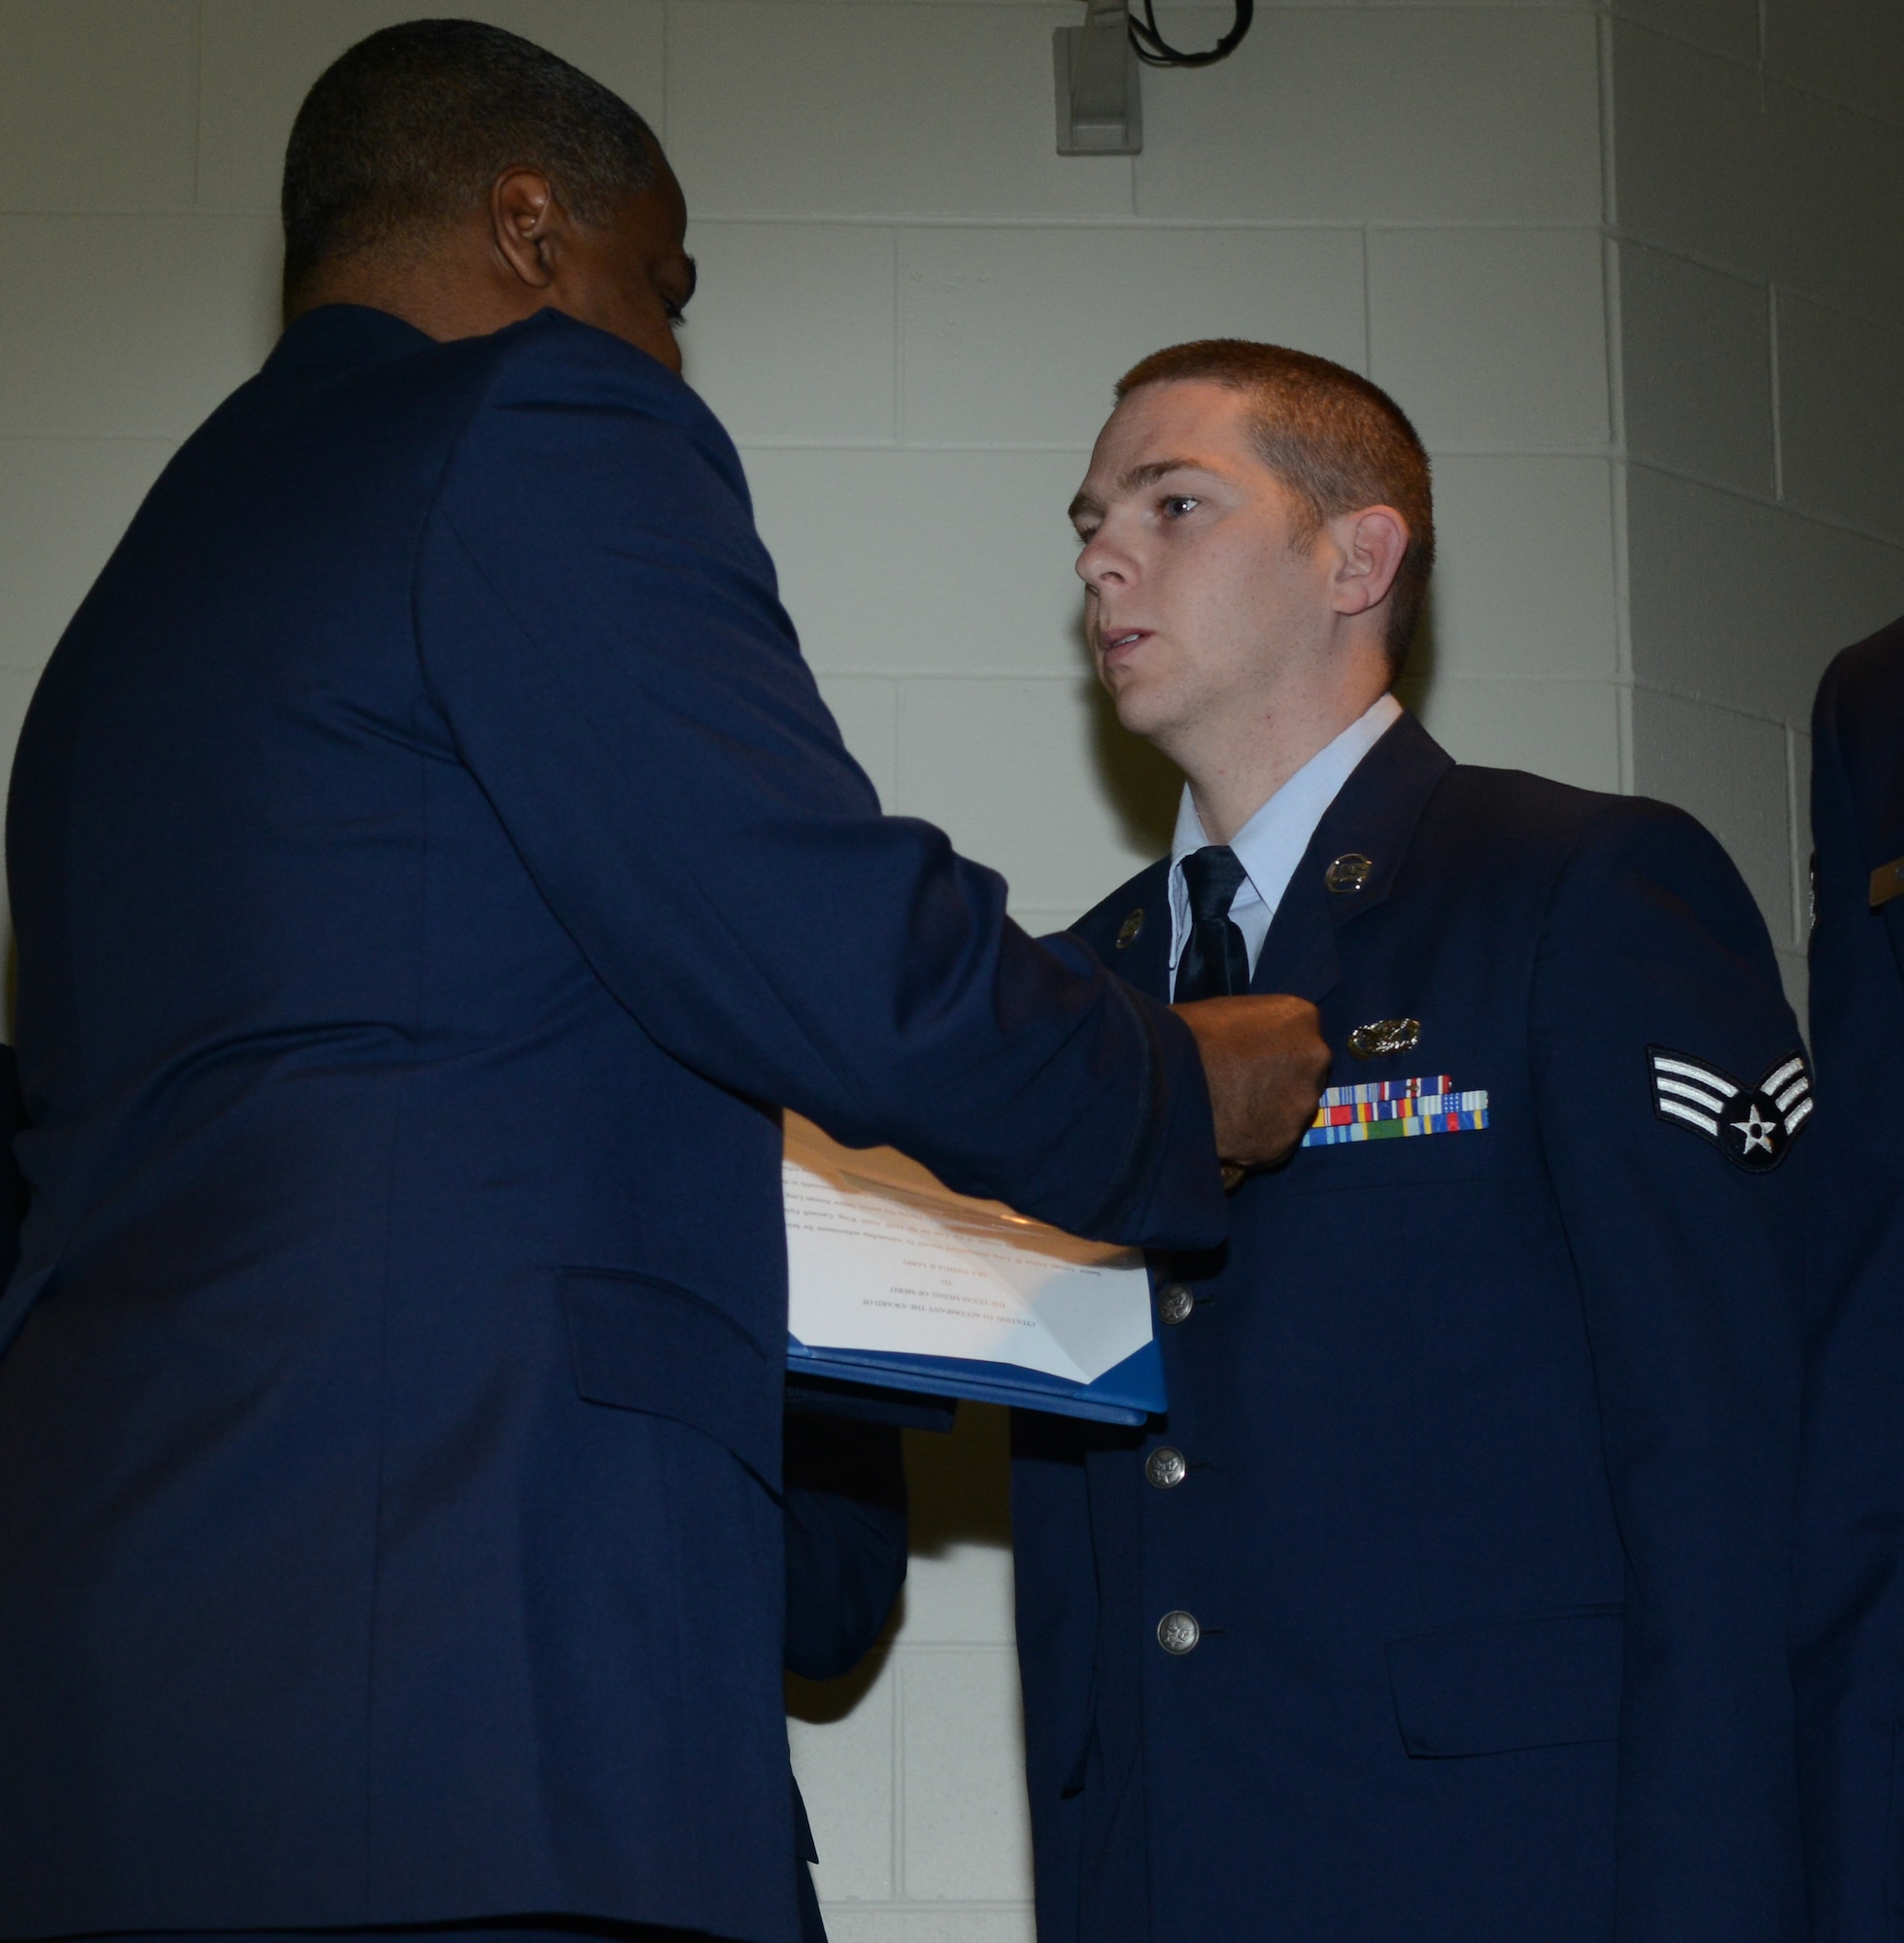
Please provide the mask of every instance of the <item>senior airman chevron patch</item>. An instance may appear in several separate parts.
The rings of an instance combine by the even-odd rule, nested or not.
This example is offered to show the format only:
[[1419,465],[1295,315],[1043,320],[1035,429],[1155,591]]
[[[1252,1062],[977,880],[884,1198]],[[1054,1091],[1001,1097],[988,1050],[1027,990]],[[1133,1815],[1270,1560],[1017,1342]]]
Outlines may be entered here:
[[1709,1062],[1667,1048],[1649,1045],[1648,1052],[1655,1116],[1688,1127],[1745,1170],[1763,1173],[1777,1167],[1814,1109],[1809,1072],[1802,1050],[1795,1051],[1769,1070],[1754,1086],[1747,1086]]

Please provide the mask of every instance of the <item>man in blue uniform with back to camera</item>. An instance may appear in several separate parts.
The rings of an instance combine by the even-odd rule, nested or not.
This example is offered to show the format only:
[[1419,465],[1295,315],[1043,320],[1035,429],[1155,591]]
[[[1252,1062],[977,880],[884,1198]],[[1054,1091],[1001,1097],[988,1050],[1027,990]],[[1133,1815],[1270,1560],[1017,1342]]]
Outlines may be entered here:
[[1287,1166],[1241,1182],[1225,1247],[1161,1256],[1156,1293],[1171,1410],[1144,1434],[1106,1435],[1027,1417],[1017,1425],[1013,1520],[1040,1943],[1785,1943],[1804,1928],[1786,1625],[1800,1397],[1800,1205],[1810,1081],[1763,922],[1720,846],[1679,810],[1454,763],[1390,695],[1433,562],[1429,463],[1402,411],[1364,378],[1294,351],[1225,340],[1160,352],[1126,376],[1073,507],[1093,657],[1124,725],[1171,756],[1187,777],[1173,849],[1075,926],[1104,962],[1154,997],[1277,988],[1314,999],[1335,1059],[1319,1120]]
[[790,1573],[781,1487],[786,1290],[778,1108],[796,1108],[849,1143],[897,1142],[952,1181],[1087,1233],[1162,1245],[1215,1244],[1227,1220],[1218,1165],[1285,1152],[1311,1112],[1326,1055],[1302,1001],[1257,1000],[1179,1013],[1121,989],[1080,945],[1038,946],[1003,917],[1004,886],[924,823],[882,817],[801,662],[728,437],[681,379],[671,325],[694,288],[681,193],[644,124],[607,90],[525,41],[470,22],[419,21],[370,37],[325,72],[299,112],[285,171],[287,333],[268,362],[176,455],[53,654],[22,732],[8,814],[29,1209],[0,1324],[0,1936],[311,1930],[707,1935],[793,1943],[800,1922],[780,1667],[851,1655],[894,1579],[854,1578],[852,1530],[799,1528]]
[[1896,1105],[1904,1093],[1904,619],[1839,654],[1822,680],[1814,705],[1812,793],[1815,918],[1810,950],[1810,1012],[1820,1100],[1810,1177],[1808,1243],[1814,1330],[1806,1410],[1806,1485],[1801,1525],[1797,1686],[1811,1909],[1817,1943],[1895,1943],[1904,1933],[1904,1896],[1900,1896],[1899,1763],[1904,1756],[1904,1132]]

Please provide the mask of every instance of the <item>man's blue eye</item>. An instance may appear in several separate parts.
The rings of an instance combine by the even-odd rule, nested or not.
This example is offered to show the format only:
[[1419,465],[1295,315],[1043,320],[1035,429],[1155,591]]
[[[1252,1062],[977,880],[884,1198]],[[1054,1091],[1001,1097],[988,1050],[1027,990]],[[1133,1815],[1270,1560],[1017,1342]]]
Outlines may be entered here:
[[1164,498],[1163,507],[1167,517],[1173,519],[1181,518],[1200,503],[1197,498],[1185,495],[1174,495]]

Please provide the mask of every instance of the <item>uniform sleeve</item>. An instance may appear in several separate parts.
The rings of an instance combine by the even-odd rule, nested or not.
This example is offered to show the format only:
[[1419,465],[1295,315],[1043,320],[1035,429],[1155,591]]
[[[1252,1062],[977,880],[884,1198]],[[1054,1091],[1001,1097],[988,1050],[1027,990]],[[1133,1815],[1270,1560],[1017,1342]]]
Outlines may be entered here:
[[690,391],[611,341],[571,327],[535,336],[497,373],[448,471],[423,544],[417,596],[420,649],[428,692],[532,877],[601,980],[663,1048],[717,1084],[806,1114],[846,1143],[897,1143],[963,1190],[994,1195],[1072,1229],[1137,1243],[1208,1241],[1225,1226],[1207,1096],[1192,1038],[1167,1008],[1123,990],[1081,946],[1038,946],[1004,917],[1005,885],[923,821],[882,816],[872,789],[846,753],[780,608],[731,445]]
[[1796,1670],[1808,1867],[1816,1931],[1840,1943],[1874,1943],[1892,1937],[1893,1774],[1904,1716],[1904,1145],[1896,1131],[1896,1102],[1904,1085],[1904,989],[1884,918],[1869,907],[1869,858],[1861,842],[1839,710],[1863,706],[1879,738],[1888,713],[1880,698],[1856,697],[1840,686],[1843,659],[1821,688],[1814,725],[1813,807],[1817,916],[1811,955],[1811,1010],[1819,1100],[1809,1178],[1808,1269],[1812,1326],[1806,1409],[1806,1480],[1799,1551]]
[[1618,1943],[1769,1943],[1803,1933],[1787,1625],[1799,1417],[1804,1125],[1752,1132],[1745,1104],[1707,1112],[1719,1081],[1677,1075],[1692,1093],[1656,1092],[1657,1057],[1752,1088],[1802,1052],[1762,921],[1730,860],[1695,822],[1662,806],[1632,801],[1601,813],[1580,841],[1551,898],[1535,975],[1532,1028],[1539,1124],[1582,1294],[1607,1470],[1625,1561],[1625,1625],[1616,1839]]
[[843,1676],[878,1641],[904,1581],[907,1562],[907,1499],[900,1432],[891,1426],[851,1422],[808,1413],[786,1418],[784,1466],[787,1599],[785,1666],[804,1679],[825,1680]]

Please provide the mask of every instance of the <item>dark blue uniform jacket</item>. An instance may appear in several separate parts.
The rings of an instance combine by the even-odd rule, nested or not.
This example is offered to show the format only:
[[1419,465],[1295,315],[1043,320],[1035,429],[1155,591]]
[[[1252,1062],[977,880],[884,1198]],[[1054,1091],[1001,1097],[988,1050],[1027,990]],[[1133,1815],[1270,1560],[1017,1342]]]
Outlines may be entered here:
[[1838,656],[1821,684],[1815,708],[1813,757],[1816,923],[1811,945],[1811,1021],[1819,1101],[1811,1180],[1810,1261],[1816,1329],[1807,1405],[1807,1463],[1798,1667],[1814,1933],[1823,1943],[1892,1943],[1904,1934],[1904,897],[1887,896],[1904,857],[1904,621]]
[[[787,1670],[806,1680],[823,1681],[843,1676],[871,1649],[886,1626],[906,1574],[908,1542],[907,1495],[898,1428],[789,1411],[784,1449],[787,1609],[785,1657]],[[800,1857],[797,1874],[802,1943],[826,1943],[826,1932],[807,1863],[819,1860],[802,1802],[798,1805]]]
[[8,814],[30,1206],[6,1310],[25,1322],[0,1365],[0,1934],[431,1923],[525,1911],[646,1921],[774,1943],[796,1936],[794,1813],[782,1709],[784,1261],[776,1106],[794,1106],[850,1143],[894,1141],[956,1182],[1089,1232],[1208,1245],[1225,1221],[1194,1042],[1162,1007],[1123,993],[1081,946],[1039,948],[1003,919],[1003,885],[921,823],[881,817],[800,661],[727,436],[686,385],[627,344],[549,313],[490,338],[439,345],[377,311],[311,313],[169,465],[52,658],[23,729]]
[[[1173,1259],[1161,1332],[1172,1409],[1146,1435],[1120,1440],[1022,1420],[1014,1478],[1018,1607],[1042,1943],[1771,1943],[1803,1926],[1786,1623],[1798,1418],[1802,1116],[1794,1144],[1756,1090],[1699,1126],[1656,1111],[1651,1047],[1754,1085],[1799,1050],[1762,919],[1718,844],[1677,810],[1452,763],[1410,717],[1374,747],[1327,813],[1274,919],[1253,982],[1319,1003],[1339,1086],[1422,1078],[1487,1095],[1485,1128],[1307,1148],[1236,1193],[1227,1251]],[[1164,990],[1171,923],[1161,864],[1082,919],[1077,932],[1145,991]],[[1350,1034],[1380,1021],[1419,1023],[1409,1049],[1353,1057]],[[1173,1655],[1158,1632],[1166,1614],[1191,1615],[1202,1636]]]

